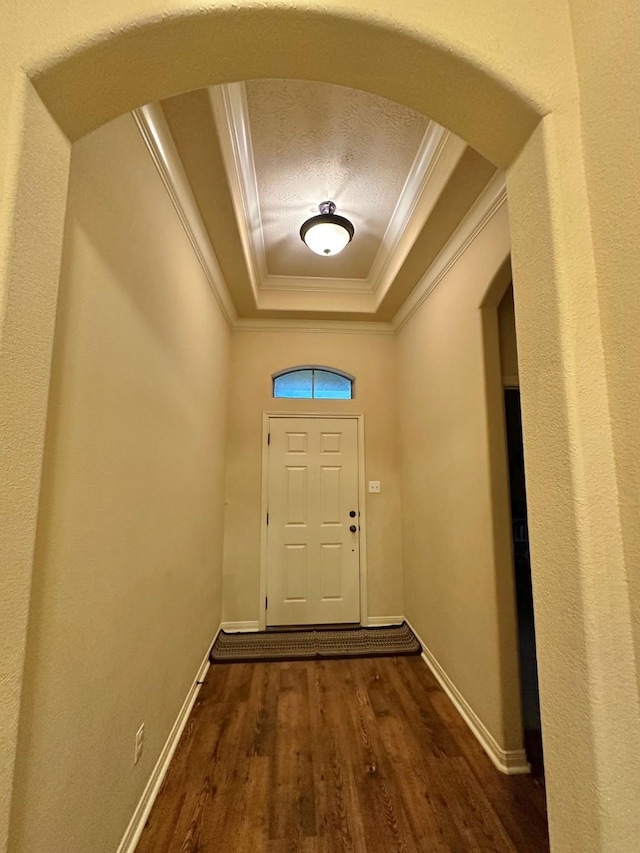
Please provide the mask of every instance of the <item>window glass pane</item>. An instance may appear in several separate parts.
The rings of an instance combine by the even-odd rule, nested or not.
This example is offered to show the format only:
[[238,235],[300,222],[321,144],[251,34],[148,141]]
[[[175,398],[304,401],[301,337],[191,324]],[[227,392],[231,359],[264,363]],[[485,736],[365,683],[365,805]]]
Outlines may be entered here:
[[277,377],[274,381],[274,398],[301,398],[308,399],[312,398],[312,370],[299,370]]
[[320,370],[314,370],[314,398],[323,399],[351,399],[352,395],[352,382],[347,378],[328,371]]

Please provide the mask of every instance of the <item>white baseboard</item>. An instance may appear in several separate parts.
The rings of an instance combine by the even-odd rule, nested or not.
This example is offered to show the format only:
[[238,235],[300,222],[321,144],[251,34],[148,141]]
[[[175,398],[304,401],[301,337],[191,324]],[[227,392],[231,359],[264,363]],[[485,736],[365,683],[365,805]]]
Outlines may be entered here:
[[153,770],[116,853],[134,853],[146,822],[167,772],[177,746],[210,665],[209,658],[210,649],[217,638],[222,626],[220,626],[217,631],[203,661],[198,670],[197,674]]
[[367,627],[373,627],[396,626],[400,625],[404,620],[404,616],[379,616],[377,617],[369,617],[367,620]]
[[221,629],[228,633],[235,632],[254,632],[259,631],[259,621],[254,621],[222,622]]
[[530,767],[524,749],[512,750],[503,750],[452,681],[440,664],[408,620],[409,625],[421,644],[423,649],[422,658],[425,662],[496,768],[506,775],[517,775],[530,773]]

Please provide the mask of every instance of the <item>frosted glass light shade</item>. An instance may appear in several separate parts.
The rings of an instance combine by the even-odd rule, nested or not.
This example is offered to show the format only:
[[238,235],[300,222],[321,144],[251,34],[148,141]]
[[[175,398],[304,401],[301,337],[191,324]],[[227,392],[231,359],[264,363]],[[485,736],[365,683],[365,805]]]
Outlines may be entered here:
[[310,227],[305,234],[304,241],[309,248],[318,255],[335,255],[342,251],[349,242],[351,238],[348,231],[341,225],[329,222],[323,222]]
[[335,255],[342,251],[351,240],[354,233],[354,228],[351,222],[345,218],[334,214],[335,204],[331,202],[323,202],[320,206],[321,214],[306,221],[299,230],[302,241],[315,253],[322,256],[328,256]]

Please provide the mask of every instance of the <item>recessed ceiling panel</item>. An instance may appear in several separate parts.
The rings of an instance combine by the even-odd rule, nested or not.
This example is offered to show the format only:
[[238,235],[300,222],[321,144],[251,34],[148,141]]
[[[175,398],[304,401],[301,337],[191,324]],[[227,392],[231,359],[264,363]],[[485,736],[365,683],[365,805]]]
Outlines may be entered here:
[[[448,130],[402,106],[362,92],[328,84],[288,80],[269,80],[231,83],[181,95],[136,112],[141,131],[214,287],[231,299],[240,321],[286,319],[304,322],[311,320],[392,321],[416,286],[426,281],[427,271],[443,263],[442,254],[486,187],[493,194],[495,168]],[[317,203],[330,198],[355,225],[355,238],[340,256],[326,258],[315,255],[299,240],[300,224],[315,213]]]
[[[245,82],[248,119],[258,195],[267,275],[274,276],[367,279],[429,124],[427,118],[391,101],[360,91],[326,83],[292,80],[262,80]],[[352,220],[356,233],[354,240],[339,256],[317,258],[298,237],[301,223],[318,212],[317,205],[324,200],[334,200],[338,213]]]

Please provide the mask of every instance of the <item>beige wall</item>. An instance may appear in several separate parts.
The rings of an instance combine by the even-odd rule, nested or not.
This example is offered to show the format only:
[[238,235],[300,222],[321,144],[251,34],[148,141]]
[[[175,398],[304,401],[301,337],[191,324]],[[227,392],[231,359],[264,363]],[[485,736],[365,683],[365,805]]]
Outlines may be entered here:
[[[618,0],[614,3],[592,3],[587,0],[571,0],[573,29],[580,82],[580,100],[585,142],[585,167],[588,178],[592,233],[607,373],[607,384],[611,407],[611,423],[618,474],[625,487],[620,500],[624,546],[629,573],[627,578],[621,577],[616,584],[616,612],[630,613],[635,651],[635,677],[640,682],[640,479],[640,456],[638,452],[640,399],[640,337],[638,333],[640,323],[638,230],[640,226],[640,122],[638,112],[640,97],[640,13],[637,0]],[[616,722],[614,739],[621,745],[617,761],[624,762],[625,738]]]
[[[510,524],[503,442],[500,448],[502,408],[497,307],[480,309],[490,285],[502,267],[510,249],[506,206],[499,211],[402,330],[398,342],[398,379],[402,469],[403,547],[405,613],[451,681],[503,750],[516,750],[522,747],[510,538]],[[497,425],[496,466],[490,453]]]
[[500,351],[501,367],[503,379],[517,381],[519,377],[516,333],[513,288],[509,286],[498,306],[498,316]]
[[[352,412],[365,414],[365,465],[367,479],[381,480],[381,493],[366,494],[369,616],[394,616],[403,614],[402,585],[400,496],[397,439],[395,371],[395,339],[389,335],[254,331],[233,333],[229,405],[224,574],[223,621],[254,621],[259,619],[259,591],[262,467],[262,412]],[[344,370],[356,377],[356,399],[349,401],[315,401],[272,399],[271,375],[275,372],[299,364],[320,364]]]
[[[214,298],[131,116],[127,115],[74,145],[65,233],[27,658],[27,682],[21,728],[11,848],[16,853],[114,853],[220,621],[223,496],[223,464],[228,334]],[[134,735],[143,722],[147,733],[142,761],[133,767]]]
[[0,350],[0,528],[3,570],[0,577],[0,847],[5,845],[21,692],[54,313],[69,149],[65,136],[76,138],[135,105],[224,80],[271,76],[292,76],[341,82],[403,102],[449,127],[509,172],[510,209],[541,692],[552,841],[555,851],[636,851],[639,832],[640,706],[633,633],[638,625],[636,451],[638,405],[634,404],[637,253],[639,161],[634,155],[638,74],[636,42],[637,4],[510,0],[435,0],[426,8],[409,0],[381,0],[373,11],[369,0],[268,0],[263,4],[186,0],[59,0],[54,4],[14,1],[0,5],[2,49],[0,53],[0,301],[3,305]]

